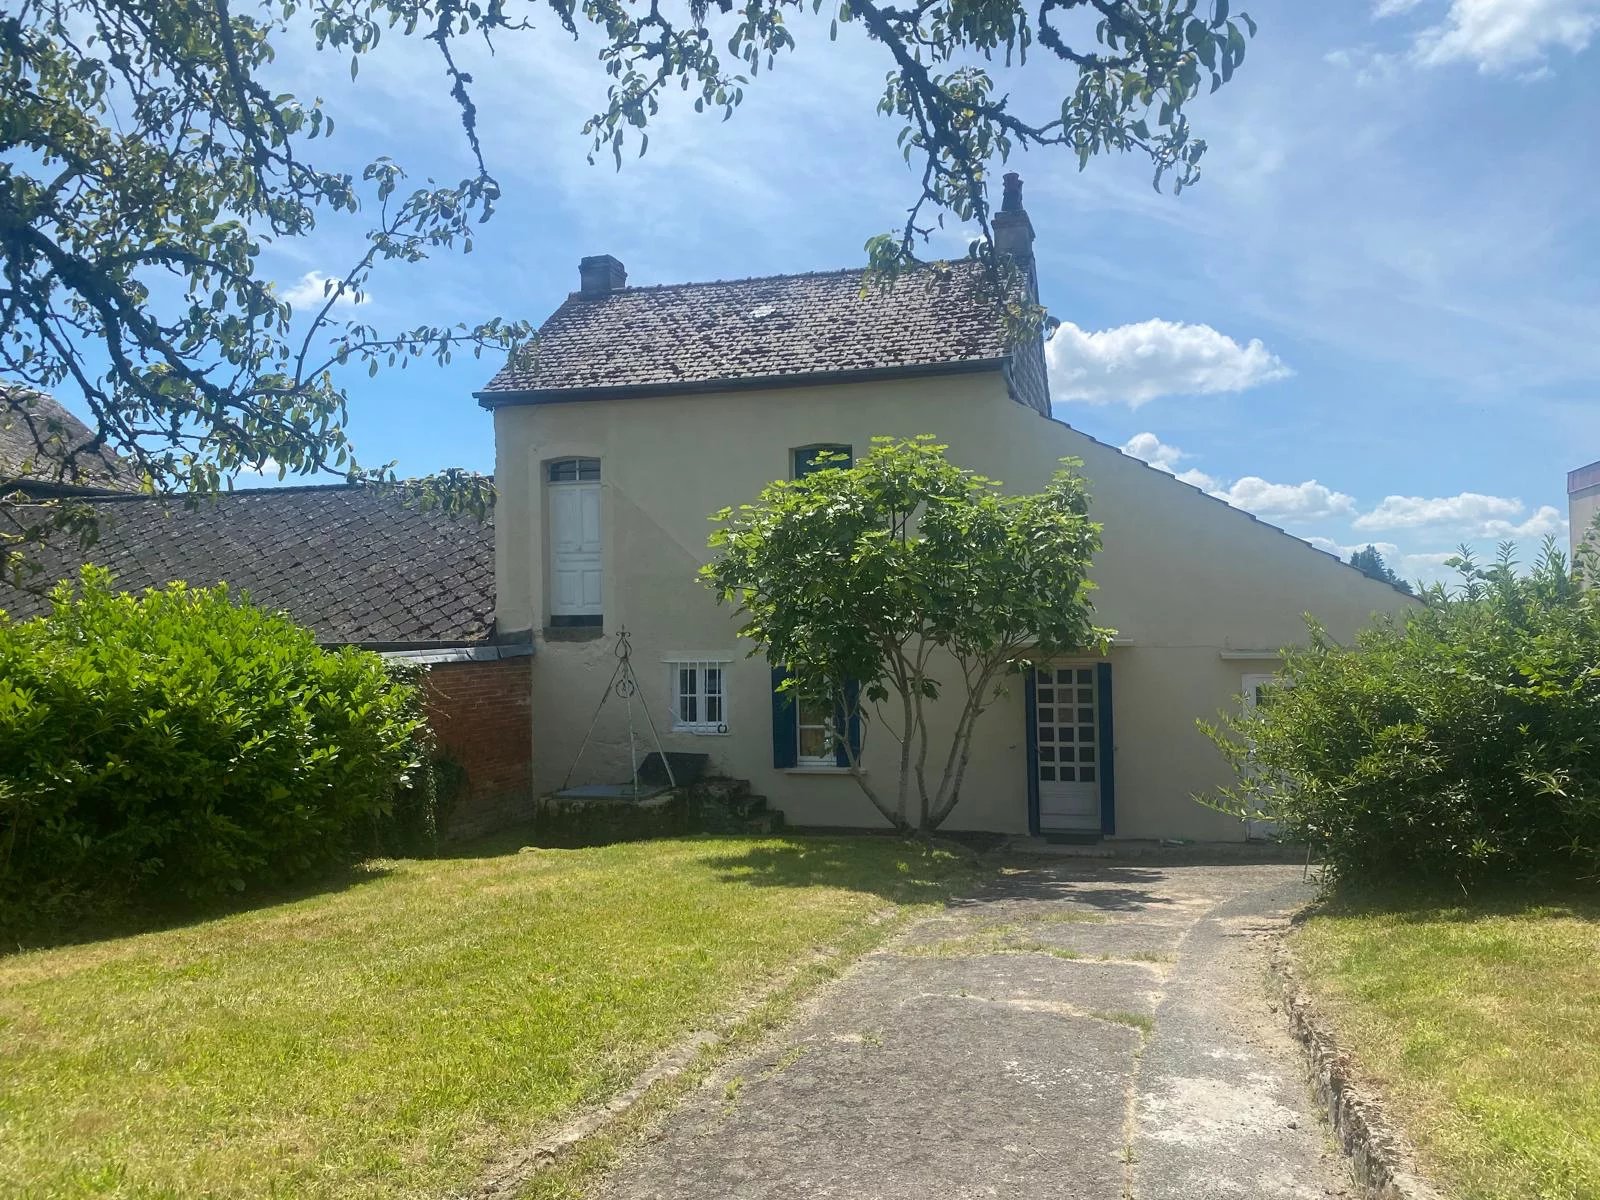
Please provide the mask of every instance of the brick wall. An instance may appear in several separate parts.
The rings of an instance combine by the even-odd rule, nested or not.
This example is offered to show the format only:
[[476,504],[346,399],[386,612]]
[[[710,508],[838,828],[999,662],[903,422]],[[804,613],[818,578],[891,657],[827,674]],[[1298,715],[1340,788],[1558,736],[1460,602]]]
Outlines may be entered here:
[[465,772],[465,783],[457,794],[444,831],[448,838],[459,838],[507,827],[532,818],[531,655],[493,661],[432,664],[425,679],[427,709],[442,754],[455,761]]

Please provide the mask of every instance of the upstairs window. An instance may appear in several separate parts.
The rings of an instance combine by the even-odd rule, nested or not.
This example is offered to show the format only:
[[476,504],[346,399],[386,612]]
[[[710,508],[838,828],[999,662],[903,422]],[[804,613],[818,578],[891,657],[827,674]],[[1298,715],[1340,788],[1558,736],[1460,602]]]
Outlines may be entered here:
[[603,572],[601,460],[597,458],[564,458],[547,462],[548,549],[550,588],[550,625],[598,627],[602,624]]
[[552,483],[579,482],[598,482],[601,478],[601,461],[596,458],[565,458],[551,461],[548,465],[548,481]]

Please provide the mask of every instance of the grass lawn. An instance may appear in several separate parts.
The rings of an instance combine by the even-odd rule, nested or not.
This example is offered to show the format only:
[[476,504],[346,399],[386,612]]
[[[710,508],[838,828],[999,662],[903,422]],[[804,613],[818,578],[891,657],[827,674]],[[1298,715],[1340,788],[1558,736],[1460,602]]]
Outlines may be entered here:
[[1417,1145],[1423,1169],[1457,1200],[1592,1200],[1600,1195],[1600,901],[1592,892],[1584,899],[1442,908],[1344,905],[1312,918],[1297,935],[1296,956],[1363,1071],[1382,1087],[1402,1127]]
[[583,1105],[611,1096],[665,1048],[829,944],[862,951],[894,927],[871,919],[888,908],[940,901],[975,878],[957,859],[887,838],[690,838],[578,850],[486,851],[457,858],[376,862],[342,889],[158,932],[0,957],[0,1196],[162,1196],[435,1197],[471,1184],[496,1155]]

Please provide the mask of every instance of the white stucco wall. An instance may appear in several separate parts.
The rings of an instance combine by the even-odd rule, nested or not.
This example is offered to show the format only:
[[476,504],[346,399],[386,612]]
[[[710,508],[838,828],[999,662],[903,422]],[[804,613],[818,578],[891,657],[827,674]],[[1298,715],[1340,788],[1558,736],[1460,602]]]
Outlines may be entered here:
[[1569,536],[1571,553],[1576,556],[1578,549],[1589,535],[1596,519],[1600,514],[1600,483],[1569,494]]
[[[1273,669],[1273,662],[1226,660],[1225,652],[1279,647],[1304,639],[1303,613],[1313,612],[1339,637],[1349,636],[1377,610],[1399,610],[1407,599],[1296,539],[1010,400],[997,373],[862,384],[499,408],[495,415],[497,454],[497,614],[501,630],[540,629],[547,617],[542,463],[566,456],[599,457],[603,464],[605,639],[586,642],[541,641],[533,672],[536,787],[545,792],[562,782],[613,665],[611,632],[624,625],[633,633],[634,662],[663,731],[670,705],[666,658],[729,658],[729,735],[662,734],[668,749],[710,753],[718,770],[750,781],[796,824],[872,825],[881,822],[848,777],[782,772],[772,768],[769,665],[734,638],[735,621],[697,580],[713,510],[753,498],[765,482],[788,475],[790,448],[819,443],[849,444],[862,455],[873,436],[933,433],[949,445],[951,459],[1023,491],[1043,487],[1063,456],[1081,457],[1106,545],[1094,568],[1098,621],[1120,631],[1113,650],[1118,837],[1239,838],[1243,828],[1189,799],[1224,779],[1224,764],[1193,723],[1237,702],[1242,674]],[[1027,771],[1021,680],[981,721],[962,802],[947,827],[1025,832]],[[613,703],[575,782],[613,781],[628,775],[623,708]],[[869,732],[863,756],[868,773],[885,789],[892,789],[897,746],[883,731]]]

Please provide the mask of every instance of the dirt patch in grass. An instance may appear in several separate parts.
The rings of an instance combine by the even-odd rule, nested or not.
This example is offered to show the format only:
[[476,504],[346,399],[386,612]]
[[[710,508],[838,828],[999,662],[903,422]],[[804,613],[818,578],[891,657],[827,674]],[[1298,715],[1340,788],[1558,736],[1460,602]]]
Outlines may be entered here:
[[661,1053],[830,944],[868,949],[884,907],[936,903],[976,882],[965,859],[882,838],[690,838],[589,849],[471,854],[451,859],[385,862],[385,874],[363,886],[137,936],[0,958],[0,1196],[152,1196],[434,1197],[472,1186],[488,1162],[584,1106],[605,1102]]
[[1458,1200],[1592,1200],[1600,1195],[1600,902],[1593,895],[1489,900],[1468,905],[1442,906],[1367,897],[1331,905],[1308,920],[1290,944],[1305,977],[1363,1074],[1385,1093],[1404,1131],[1417,1146],[1421,1168]]

